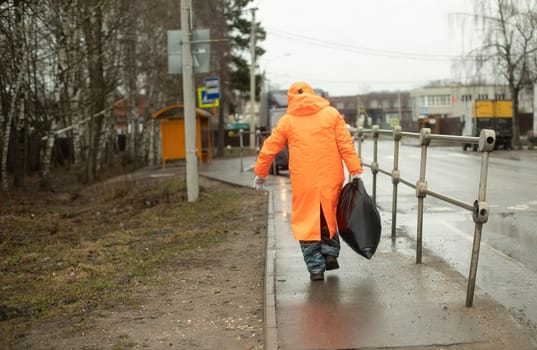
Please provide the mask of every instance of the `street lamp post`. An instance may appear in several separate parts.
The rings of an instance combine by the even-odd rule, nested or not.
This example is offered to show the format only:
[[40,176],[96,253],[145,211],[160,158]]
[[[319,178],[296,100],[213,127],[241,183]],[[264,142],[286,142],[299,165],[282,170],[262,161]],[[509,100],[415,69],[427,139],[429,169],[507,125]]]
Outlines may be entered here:
[[256,60],[255,49],[256,41],[255,39],[256,31],[255,12],[256,8],[252,9],[251,8],[252,16],[251,34],[250,41],[251,65],[250,66],[250,121],[249,125],[250,133],[249,143],[251,149],[255,149],[255,91],[255,74]]

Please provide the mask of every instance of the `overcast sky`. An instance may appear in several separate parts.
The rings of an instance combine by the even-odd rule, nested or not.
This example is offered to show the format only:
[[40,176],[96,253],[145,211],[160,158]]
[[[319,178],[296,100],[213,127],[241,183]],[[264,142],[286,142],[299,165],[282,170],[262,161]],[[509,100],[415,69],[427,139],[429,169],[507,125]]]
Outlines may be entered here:
[[334,0],[330,1],[314,0],[255,0],[256,18],[267,32],[267,39],[260,44],[267,52],[258,61],[260,72],[264,72],[272,87],[285,89],[296,80],[306,80],[316,88],[327,90],[331,96],[352,95],[384,90],[393,91],[416,88],[432,80],[447,79],[457,79],[458,70],[452,59],[467,49],[462,43],[463,28],[469,23],[459,20],[463,17],[454,13],[473,13],[473,0]]

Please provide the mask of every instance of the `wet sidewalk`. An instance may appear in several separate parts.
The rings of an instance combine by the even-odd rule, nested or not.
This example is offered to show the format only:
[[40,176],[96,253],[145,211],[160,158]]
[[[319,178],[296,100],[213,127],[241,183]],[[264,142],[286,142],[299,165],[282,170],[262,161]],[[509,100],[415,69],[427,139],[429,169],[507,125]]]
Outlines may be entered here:
[[[289,179],[281,176],[269,176],[268,196],[269,195],[265,301],[265,350],[335,349],[537,349],[529,333],[519,327],[506,308],[493,300],[477,286],[474,294],[473,307],[465,308],[467,278],[454,270],[445,262],[424,251],[428,258],[426,263],[416,265],[414,242],[401,233],[393,242],[390,236],[391,213],[381,212],[383,223],[383,234],[379,248],[371,261],[359,256],[342,242],[339,270],[326,272],[324,281],[311,282],[297,242],[293,239],[290,226],[291,206],[291,193]],[[255,161],[254,156],[243,159],[215,160],[200,167],[200,175],[234,184],[251,187],[255,176],[250,170]]]

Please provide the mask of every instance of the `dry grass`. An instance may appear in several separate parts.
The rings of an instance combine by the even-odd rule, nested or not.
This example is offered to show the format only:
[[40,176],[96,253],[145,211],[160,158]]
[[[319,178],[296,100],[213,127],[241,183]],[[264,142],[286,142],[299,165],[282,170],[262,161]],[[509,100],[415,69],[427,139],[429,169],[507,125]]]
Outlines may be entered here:
[[195,253],[201,247],[207,247],[222,240],[239,218],[240,201],[236,194],[212,188],[201,188],[200,199],[194,203],[186,203],[185,183],[178,177],[137,181],[127,177],[122,180],[86,188],[77,188],[68,193],[54,194],[33,193],[13,195],[0,205],[0,337],[7,343],[19,336],[34,323],[60,317],[69,317],[97,308],[136,306],[138,302],[130,291],[140,282],[163,283],[161,271],[168,269]]

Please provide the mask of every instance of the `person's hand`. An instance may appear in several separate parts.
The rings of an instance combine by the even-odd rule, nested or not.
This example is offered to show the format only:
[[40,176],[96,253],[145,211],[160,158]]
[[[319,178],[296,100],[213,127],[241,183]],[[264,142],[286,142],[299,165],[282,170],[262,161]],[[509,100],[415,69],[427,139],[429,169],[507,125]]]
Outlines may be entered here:
[[255,190],[259,191],[260,190],[264,190],[266,189],[266,185],[267,177],[262,177],[256,176],[254,180],[254,186]]
[[356,179],[361,179],[361,173],[356,173],[358,174],[351,175],[351,182],[355,180]]

